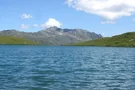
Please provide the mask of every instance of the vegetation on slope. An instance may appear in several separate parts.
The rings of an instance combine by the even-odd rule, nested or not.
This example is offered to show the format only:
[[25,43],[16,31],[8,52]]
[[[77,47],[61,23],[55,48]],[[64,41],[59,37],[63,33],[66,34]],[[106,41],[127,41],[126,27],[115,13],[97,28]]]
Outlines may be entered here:
[[84,41],[93,40],[103,37],[99,34],[95,34],[97,33],[86,31],[88,30],[76,29],[63,29],[55,27],[51,27],[44,30],[41,30],[37,32],[23,32],[16,30],[4,30],[0,31],[0,36],[11,36],[22,37],[28,39],[28,40],[37,41],[44,45],[61,45],[75,43],[81,42]]
[[38,42],[34,42],[26,39],[24,38],[12,36],[0,36],[0,44],[4,45],[5,44],[9,45],[7,44],[12,45],[33,45],[40,44]]
[[117,35],[112,37],[108,37],[95,40],[87,41],[88,42],[83,42],[75,44],[70,45],[72,46],[114,46],[115,48],[115,46],[119,47],[117,46],[122,47],[120,46],[129,47],[135,47],[135,32],[127,32],[129,33],[120,34],[122,35]]

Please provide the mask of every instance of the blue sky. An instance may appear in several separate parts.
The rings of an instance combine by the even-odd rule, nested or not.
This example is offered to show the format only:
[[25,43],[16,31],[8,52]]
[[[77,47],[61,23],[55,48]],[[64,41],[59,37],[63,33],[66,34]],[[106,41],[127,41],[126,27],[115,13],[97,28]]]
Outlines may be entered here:
[[[135,15],[134,16],[135,10],[135,4],[131,4],[135,2],[135,1],[131,0],[131,3],[128,3],[128,0],[120,0],[118,3],[118,0],[110,0],[102,1],[96,0],[92,2],[92,0],[1,0],[0,3],[0,30],[11,29],[16,29],[21,31],[32,32],[38,31],[52,26],[55,25],[62,28],[78,28],[85,29],[89,31],[99,33],[104,35],[105,36],[110,36],[123,33],[126,32],[135,31],[135,19],[134,21]],[[106,2],[106,8],[105,5],[104,5]]]

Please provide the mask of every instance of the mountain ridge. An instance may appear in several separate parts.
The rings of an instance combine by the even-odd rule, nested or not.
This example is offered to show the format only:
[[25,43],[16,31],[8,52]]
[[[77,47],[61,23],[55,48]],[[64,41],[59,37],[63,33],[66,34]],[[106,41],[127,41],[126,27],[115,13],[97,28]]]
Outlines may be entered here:
[[135,47],[135,32],[126,32],[128,33],[119,34],[121,35],[116,35],[111,37],[107,37],[94,40],[92,40],[84,42],[77,43],[69,45],[70,46],[102,46],[117,47]]
[[0,36],[12,36],[21,37],[31,40],[35,42],[40,42],[41,44],[48,45],[59,45],[70,44],[82,41],[94,40],[100,38],[102,38],[102,35],[94,33],[95,32],[90,32],[86,30],[80,29],[63,29],[55,27],[51,27],[44,30],[42,30],[35,32],[27,32],[19,31],[14,29],[8,30],[4,30],[0,31]]
[[0,45],[39,45],[41,43],[30,41],[32,40],[28,40],[24,38],[12,36],[0,36]]

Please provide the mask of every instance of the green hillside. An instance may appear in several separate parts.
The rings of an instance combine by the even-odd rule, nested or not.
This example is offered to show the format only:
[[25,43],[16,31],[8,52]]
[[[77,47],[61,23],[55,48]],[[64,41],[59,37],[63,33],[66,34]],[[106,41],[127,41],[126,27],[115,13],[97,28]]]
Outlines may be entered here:
[[31,45],[40,44],[38,42],[34,42],[20,37],[8,36],[0,36],[0,44],[3,44],[1,45],[5,44],[9,45],[7,44],[14,45]]
[[75,44],[70,45],[73,46],[112,46],[116,47],[114,46],[121,47],[121,46],[128,47],[135,47],[135,32],[127,32],[129,33],[120,34],[122,35],[117,35],[112,37],[108,37],[95,40],[87,41],[88,42],[83,42]]

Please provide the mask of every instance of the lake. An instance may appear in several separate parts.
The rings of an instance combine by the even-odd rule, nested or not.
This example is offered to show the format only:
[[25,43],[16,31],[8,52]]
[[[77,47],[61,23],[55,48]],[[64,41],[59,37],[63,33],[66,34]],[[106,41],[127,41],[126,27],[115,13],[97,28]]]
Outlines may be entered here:
[[23,46],[1,45],[0,48],[0,90],[135,90],[135,48],[128,48],[108,47],[87,47],[65,46]]

